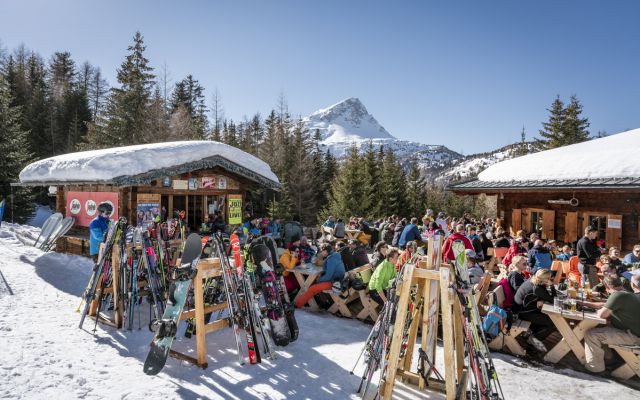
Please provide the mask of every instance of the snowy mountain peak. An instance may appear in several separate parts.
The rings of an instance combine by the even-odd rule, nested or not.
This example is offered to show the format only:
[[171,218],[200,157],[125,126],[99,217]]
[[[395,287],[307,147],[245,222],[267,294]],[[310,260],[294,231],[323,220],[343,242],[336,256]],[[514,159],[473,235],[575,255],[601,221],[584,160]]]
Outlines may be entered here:
[[378,122],[373,116],[369,114],[365,106],[358,98],[350,97],[339,102],[325,109],[321,109],[315,112],[305,119],[308,128],[313,132],[319,130],[322,138],[325,143],[329,143],[355,141],[365,139],[393,139],[394,137],[383,127]]

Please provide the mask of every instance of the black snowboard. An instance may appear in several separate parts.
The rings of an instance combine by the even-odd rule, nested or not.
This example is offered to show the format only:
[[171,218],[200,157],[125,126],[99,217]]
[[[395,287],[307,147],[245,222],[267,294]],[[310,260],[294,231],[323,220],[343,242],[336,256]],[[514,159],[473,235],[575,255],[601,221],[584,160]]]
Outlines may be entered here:
[[201,254],[202,248],[201,240],[199,234],[190,234],[185,243],[180,266],[176,271],[176,280],[171,284],[169,300],[161,320],[157,320],[151,323],[157,329],[150,349],[144,364],[144,372],[148,375],[156,375],[161,371],[165,364],[169,354],[172,344],[177,332],[177,328],[196,269]]

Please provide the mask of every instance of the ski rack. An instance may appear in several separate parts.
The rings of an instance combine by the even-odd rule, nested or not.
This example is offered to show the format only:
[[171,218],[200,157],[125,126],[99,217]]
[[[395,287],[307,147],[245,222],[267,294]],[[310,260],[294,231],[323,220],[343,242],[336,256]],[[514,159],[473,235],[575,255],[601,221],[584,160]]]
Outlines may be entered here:
[[[451,286],[453,275],[453,267],[447,264],[442,265],[440,259],[432,253],[433,243],[430,238],[429,254],[416,264],[405,264],[402,281],[397,289],[399,297],[392,337],[388,355],[386,376],[382,377],[378,391],[381,398],[387,400],[392,398],[397,380],[414,385],[421,391],[433,391],[445,393],[447,400],[464,399],[466,395],[468,371],[464,364],[465,356],[461,307],[455,291]],[[440,303],[442,310],[442,329],[444,348],[444,372],[440,378],[431,377],[431,366],[435,366],[438,324],[438,307]],[[411,371],[418,331],[421,325],[421,348],[430,360],[426,381],[422,374]],[[402,358],[403,335],[407,330],[407,315],[410,308],[412,311],[405,351]],[[411,299],[412,289],[417,287],[415,298]],[[419,304],[424,299],[422,308]]]
[[[112,252],[112,257],[110,263],[112,278],[112,285],[104,288],[102,286],[103,281],[102,277],[98,277],[99,280],[96,286],[96,295],[92,301],[87,315],[93,319],[119,329],[122,327],[123,319],[123,299],[119,298],[118,283],[119,285],[119,272],[121,256],[121,252],[119,246],[114,246]],[[114,305],[114,312],[113,318],[102,312],[98,313],[98,307],[100,299],[106,294],[112,294]],[[102,243],[99,250],[98,259],[100,259],[105,247],[104,243]],[[146,286],[146,282],[142,281],[137,283],[139,288]]]
[[[212,258],[200,259],[197,265],[197,273],[193,280],[193,285],[195,304],[193,309],[183,310],[179,320],[183,320],[195,318],[196,334],[196,358],[192,357],[171,349],[169,354],[174,358],[189,362],[203,369],[208,367],[207,358],[206,334],[212,332],[229,327],[229,318],[225,317],[205,324],[205,314],[223,310],[229,308],[227,301],[207,306],[204,305],[204,293],[203,280],[209,278],[213,278],[222,276],[222,271],[220,259],[216,257]],[[180,260],[177,260],[176,266],[180,265]]]

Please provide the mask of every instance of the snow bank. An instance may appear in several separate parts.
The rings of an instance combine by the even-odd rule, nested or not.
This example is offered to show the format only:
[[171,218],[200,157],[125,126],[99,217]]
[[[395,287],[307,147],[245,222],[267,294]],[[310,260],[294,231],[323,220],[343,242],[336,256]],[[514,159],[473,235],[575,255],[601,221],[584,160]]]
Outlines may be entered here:
[[640,128],[605,137],[563,147],[531,154],[494,164],[478,175],[479,181],[490,181],[497,182],[583,179],[640,177],[640,159],[637,153],[640,146]]
[[[203,370],[190,364],[171,358],[158,376],[146,376],[141,369],[153,334],[146,329],[148,306],[142,303],[142,330],[116,330],[105,325],[98,325],[96,336],[92,334],[93,320],[85,320],[85,330],[78,330],[79,314],[75,312],[90,275],[92,264],[88,258],[43,252],[23,244],[21,237],[37,236],[39,228],[3,223],[0,232],[0,328],[0,398],[15,399],[196,399],[200,398],[234,400],[316,399],[323,400],[361,399],[355,392],[364,369],[361,363],[353,375],[349,375],[372,325],[324,314],[296,311],[301,334],[297,341],[284,348],[278,348],[278,358],[273,361],[265,360],[259,365],[238,366],[234,339],[230,328],[206,335],[209,369]],[[506,399],[513,400],[540,398],[595,400],[614,397],[618,400],[638,399],[638,392],[606,379],[573,371],[528,364],[514,357],[494,353],[496,367]],[[182,352],[195,353],[195,339],[184,339],[182,325],[173,348]],[[395,399],[410,400],[428,398],[411,390]],[[442,372],[443,350],[439,347],[435,366]],[[428,399],[442,399],[443,396],[429,392]],[[368,399],[376,392],[375,387],[370,387]]]
[[21,182],[74,181],[84,180],[101,181],[107,181],[120,176],[131,176],[147,172],[151,170],[172,167],[218,155],[230,161],[243,166],[272,181],[279,182],[277,177],[266,163],[256,157],[229,145],[213,141],[181,141],[130,146],[64,154],[35,162],[24,168],[19,175]]

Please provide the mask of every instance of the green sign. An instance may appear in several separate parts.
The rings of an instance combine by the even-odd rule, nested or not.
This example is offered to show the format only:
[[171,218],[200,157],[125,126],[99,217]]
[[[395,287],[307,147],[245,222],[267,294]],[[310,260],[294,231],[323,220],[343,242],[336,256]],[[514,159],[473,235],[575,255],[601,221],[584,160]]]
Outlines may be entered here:
[[231,225],[242,224],[242,195],[228,195],[228,223]]

